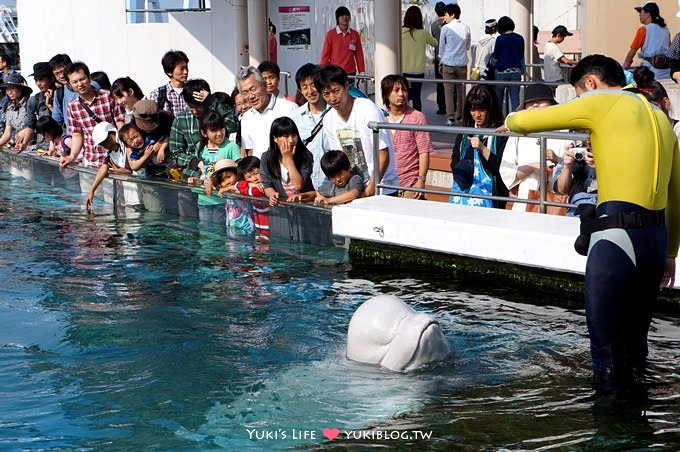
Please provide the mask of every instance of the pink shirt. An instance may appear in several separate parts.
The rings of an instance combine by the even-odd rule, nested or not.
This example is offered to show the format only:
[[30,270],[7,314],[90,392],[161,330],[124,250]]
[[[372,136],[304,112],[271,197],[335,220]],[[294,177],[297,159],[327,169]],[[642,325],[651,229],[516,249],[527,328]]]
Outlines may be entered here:
[[365,72],[364,57],[359,33],[355,30],[350,28],[344,34],[337,25],[335,28],[328,31],[325,38],[320,62],[322,65],[331,64],[340,66],[348,73]]
[[[431,153],[433,150],[429,132],[400,130],[390,130],[394,151],[395,165],[395,169],[397,173],[399,185],[409,187],[413,186],[418,179],[419,171],[419,157],[421,153]],[[427,125],[426,116],[408,105],[406,110],[400,121],[395,122],[402,124],[410,124]],[[388,117],[385,119],[389,122],[394,122]]]

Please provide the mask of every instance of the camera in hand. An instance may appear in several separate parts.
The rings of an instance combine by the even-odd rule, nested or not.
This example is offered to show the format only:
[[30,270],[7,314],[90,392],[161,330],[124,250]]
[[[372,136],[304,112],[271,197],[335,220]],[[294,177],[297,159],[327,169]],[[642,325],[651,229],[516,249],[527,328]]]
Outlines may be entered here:
[[585,147],[576,147],[572,149],[572,150],[574,157],[575,160],[579,161],[584,159],[587,148]]

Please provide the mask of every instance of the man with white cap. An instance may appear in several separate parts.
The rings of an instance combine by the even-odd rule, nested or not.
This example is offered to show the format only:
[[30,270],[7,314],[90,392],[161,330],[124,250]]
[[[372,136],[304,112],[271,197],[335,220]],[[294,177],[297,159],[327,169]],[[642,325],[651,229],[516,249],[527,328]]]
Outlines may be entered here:
[[96,175],[85,202],[86,210],[90,210],[93,200],[95,192],[101,183],[107,176],[110,172],[116,174],[130,174],[132,173],[127,164],[127,159],[124,145],[117,139],[117,129],[111,124],[107,122],[100,122],[94,128],[92,132],[92,137],[95,144],[101,146],[107,150],[107,156],[103,165],[101,165]]
[[564,82],[563,72],[559,64],[566,64],[572,66],[577,64],[577,61],[566,57],[559,48],[558,44],[562,43],[566,37],[574,35],[563,25],[558,25],[552,32],[552,38],[545,44],[544,53],[544,80],[551,83],[558,82]]
[[642,59],[641,65],[649,68],[654,73],[657,80],[670,78],[670,61],[666,56],[670,43],[670,32],[664,20],[660,15],[659,6],[653,2],[646,2],[645,4],[634,8],[639,14],[639,19],[642,25],[637,31],[622,65],[623,69],[628,69],[631,65],[636,52],[639,50],[638,56]]

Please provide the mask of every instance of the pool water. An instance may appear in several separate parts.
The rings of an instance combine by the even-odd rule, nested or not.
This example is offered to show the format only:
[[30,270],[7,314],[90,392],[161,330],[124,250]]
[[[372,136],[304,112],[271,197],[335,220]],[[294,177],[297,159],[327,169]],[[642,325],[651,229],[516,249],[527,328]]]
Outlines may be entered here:
[[[650,368],[645,391],[624,397],[596,397],[592,389],[588,343],[583,310],[563,308],[557,300],[514,301],[505,287],[470,291],[437,275],[385,279],[350,268],[344,249],[306,246],[276,239],[268,244],[226,239],[219,227],[157,214],[126,212],[126,217],[114,218],[109,205],[97,204],[90,218],[82,210],[83,196],[0,174],[0,417],[0,450],[165,451],[224,450],[363,450],[377,448],[392,450],[673,450],[680,448],[680,321],[673,317],[656,317],[650,337]],[[346,330],[353,311],[368,297],[385,292],[397,295],[419,310],[435,314],[454,352],[449,359],[408,374],[399,374],[348,361],[344,356]]]

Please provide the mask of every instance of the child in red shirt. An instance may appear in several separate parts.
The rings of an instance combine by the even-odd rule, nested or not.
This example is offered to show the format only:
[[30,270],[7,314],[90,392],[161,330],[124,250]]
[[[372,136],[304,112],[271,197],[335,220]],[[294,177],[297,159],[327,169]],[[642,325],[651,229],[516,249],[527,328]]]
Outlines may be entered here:
[[[238,170],[239,180],[236,185],[237,190],[243,195],[254,197],[261,197],[266,198],[260,175],[260,159],[254,156],[248,156],[241,159],[238,164]],[[259,202],[253,202],[253,216],[255,233],[262,236],[269,236],[269,201],[261,203]]]

